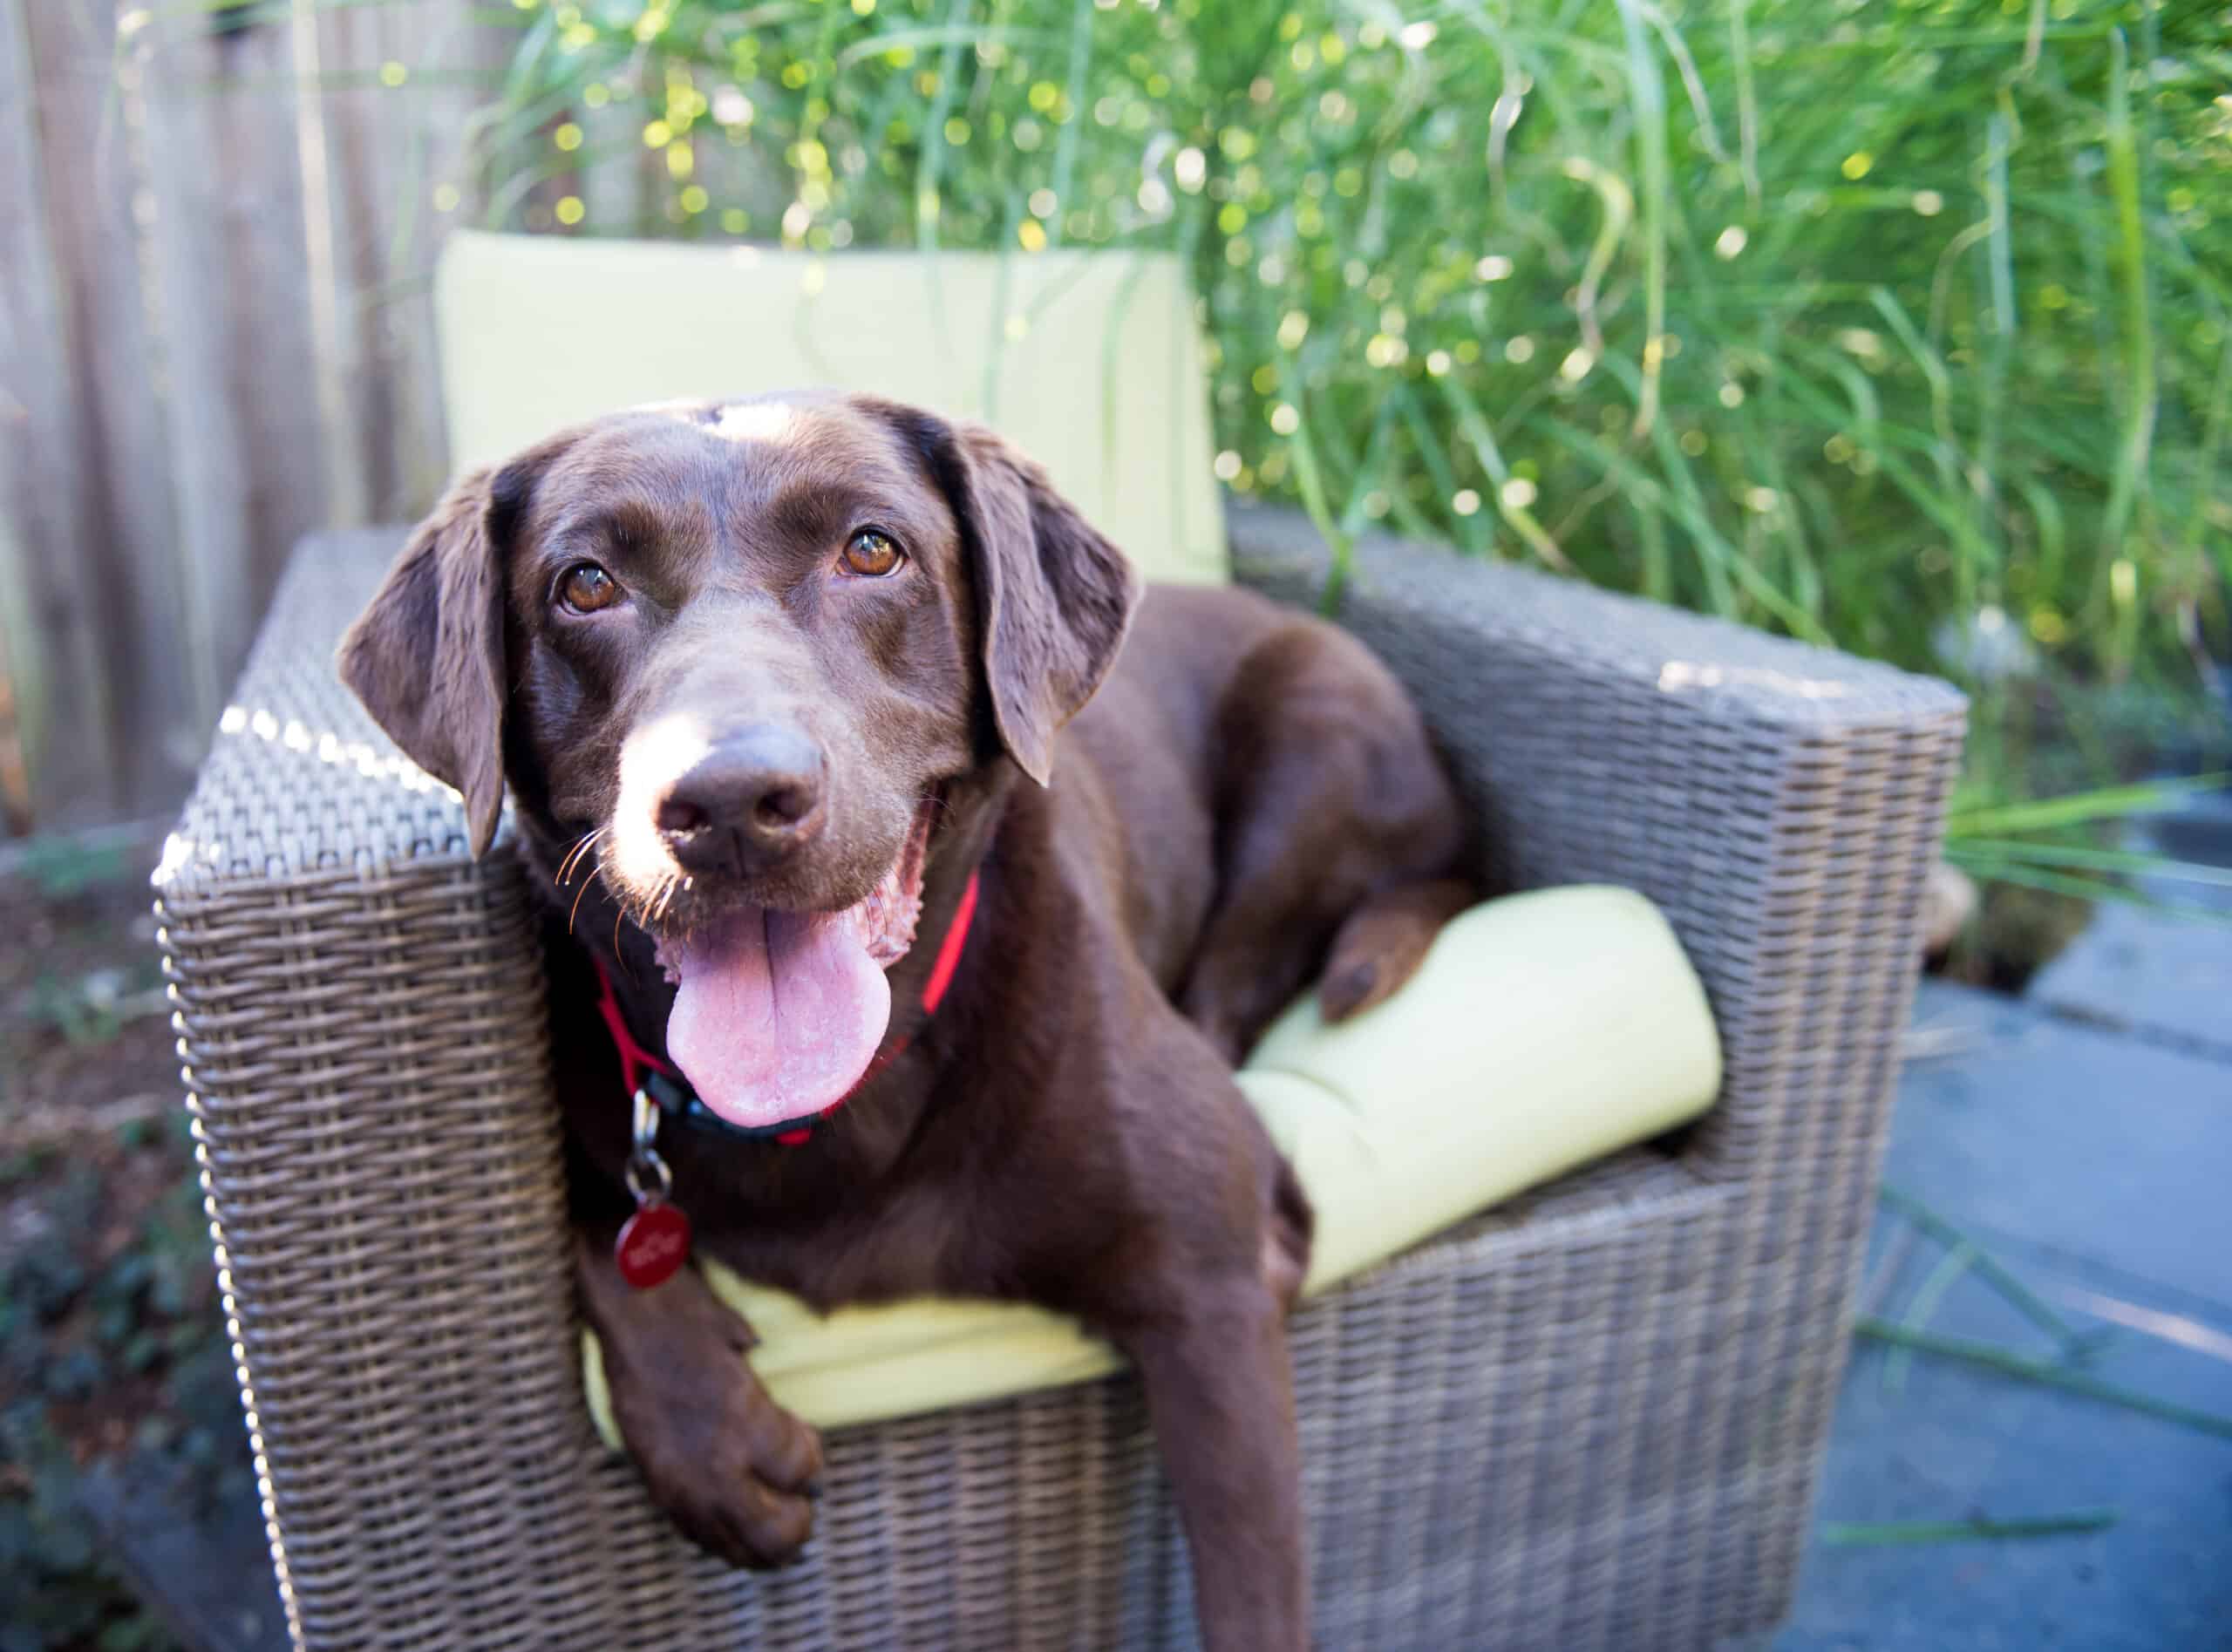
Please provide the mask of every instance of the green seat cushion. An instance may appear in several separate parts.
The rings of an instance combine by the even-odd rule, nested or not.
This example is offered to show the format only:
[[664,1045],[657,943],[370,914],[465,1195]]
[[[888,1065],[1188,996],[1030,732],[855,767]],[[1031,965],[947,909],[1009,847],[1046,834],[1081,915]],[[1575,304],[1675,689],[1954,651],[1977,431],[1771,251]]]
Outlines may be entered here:
[[466,232],[448,237],[437,270],[435,304],[447,428],[455,469],[496,462],[569,423],[641,403],[753,395],[814,385],[873,393],[983,421],[1018,441],[1048,472],[1062,492],[1153,580],[1223,582],[1228,575],[1201,342],[1184,261],[1174,253],[1064,250],[1027,255],[850,251],[834,255],[753,247]]
[[[1337,1027],[1322,1024],[1312,1000],[1298,1003],[1269,1030],[1238,1080],[1303,1182],[1318,1214],[1310,1293],[1324,1289],[1496,1201],[1699,1115],[1713,1102],[1720,1080],[1720,1047],[1702,988],[1664,917],[1642,896],[1620,887],[1589,886],[1544,890],[1482,903],[1445,928],[1414,979],[1386,1003]],[[1063,1315],[1019,1304],[927,1299],[818,1315],[793,1297],[704,1263],[706,1277],[760,1337],[751,1363],[776,1400],[825,1429],[969,1404],[1099,1377],[1121,1364],[1116,1351]],[[585,1331],[585,1381],[592,1411],[609,1443],[614,1439],[596,1339]]]

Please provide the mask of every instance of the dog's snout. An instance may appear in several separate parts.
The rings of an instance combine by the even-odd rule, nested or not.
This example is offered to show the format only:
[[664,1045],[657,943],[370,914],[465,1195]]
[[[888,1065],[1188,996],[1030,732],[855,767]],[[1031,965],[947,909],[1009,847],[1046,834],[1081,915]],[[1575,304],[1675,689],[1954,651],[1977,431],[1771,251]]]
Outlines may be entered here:
[[753,874],[767,871],[817,836],[824,821],[825,763],[820,747],[801,730],[780,724],[761,724],[727,737],[672,784],[655,806],[655,825],[677,862],[691,872]]

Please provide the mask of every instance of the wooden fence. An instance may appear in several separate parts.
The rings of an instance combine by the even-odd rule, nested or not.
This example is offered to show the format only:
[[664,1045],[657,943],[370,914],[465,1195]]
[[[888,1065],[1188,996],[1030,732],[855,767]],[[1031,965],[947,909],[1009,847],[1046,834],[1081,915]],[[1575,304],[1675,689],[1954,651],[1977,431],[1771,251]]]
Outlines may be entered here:
[[472,206],[461,159],[467,117],[503,56],[507,33],[475,24],[465,0],[289,1],[222,8],[134,0],[0,0],[0,815],[7,835],[166,813],[184,794],[292,540],[316,526],[411,516],[438,492],[445,467],[426,280],[443,227]]

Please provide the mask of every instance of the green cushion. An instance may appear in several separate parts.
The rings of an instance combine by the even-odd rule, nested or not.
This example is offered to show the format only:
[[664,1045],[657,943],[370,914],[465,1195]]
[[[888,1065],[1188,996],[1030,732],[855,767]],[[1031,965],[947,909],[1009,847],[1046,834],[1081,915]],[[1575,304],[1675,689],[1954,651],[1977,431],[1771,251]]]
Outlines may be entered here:
[[1088,517],[1154,580],[1222,582],[1228,568],[1194,308],[1183,263],[1174,254],[1058,251],[1039,254],[849,252],[834,256],[763,248],[459,232],[448,239],[438,269],[435,298],[446,420],[455,469],[498,461],[569,422],[652,401],[747,395],[818,384],[873,392],[983,421],[1017,439]]
[[[1311,1002],[1298,1003],[1269,1033],[1238,1078],[1317,1205],[1318,1227],[1308,1292],[1320,1290],[1500,1200],[1697,1116],[1712,1103],[1721,1078],[1719,1044],[1703,990],[1665,920],[1638,894],[1593,885],[1514,895],[1474,908],[1446,927],[1413,980],[1390,1001],[1336,1028],[1323,1025]],[[751,1363],[775,1399],[823,1428],[936,1410],[1086,1379],[1118,1368],[1119,1356],[1068,1318],[1024,1305],[930,1299],[818,1315],[793,1297],[704,1265],[713,1287],[749,1320],[760,1339]],[[614,1440],[596,1339],[584,1332],[585,1376],[591,1409],[608,1442]]]

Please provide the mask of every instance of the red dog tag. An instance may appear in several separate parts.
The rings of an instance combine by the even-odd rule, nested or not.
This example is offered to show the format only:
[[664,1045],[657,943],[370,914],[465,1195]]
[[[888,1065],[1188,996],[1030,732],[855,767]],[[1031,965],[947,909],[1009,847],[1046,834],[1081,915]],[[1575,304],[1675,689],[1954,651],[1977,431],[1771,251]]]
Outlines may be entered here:
[[615,1247],[616,1262],[625,1282],[637,1289],[650,1289],[663,1282],[679,1269],[691,1249],[691,1225],[685,1214],[675,1206],[661,1202],[643,1205],[621,1228]]

